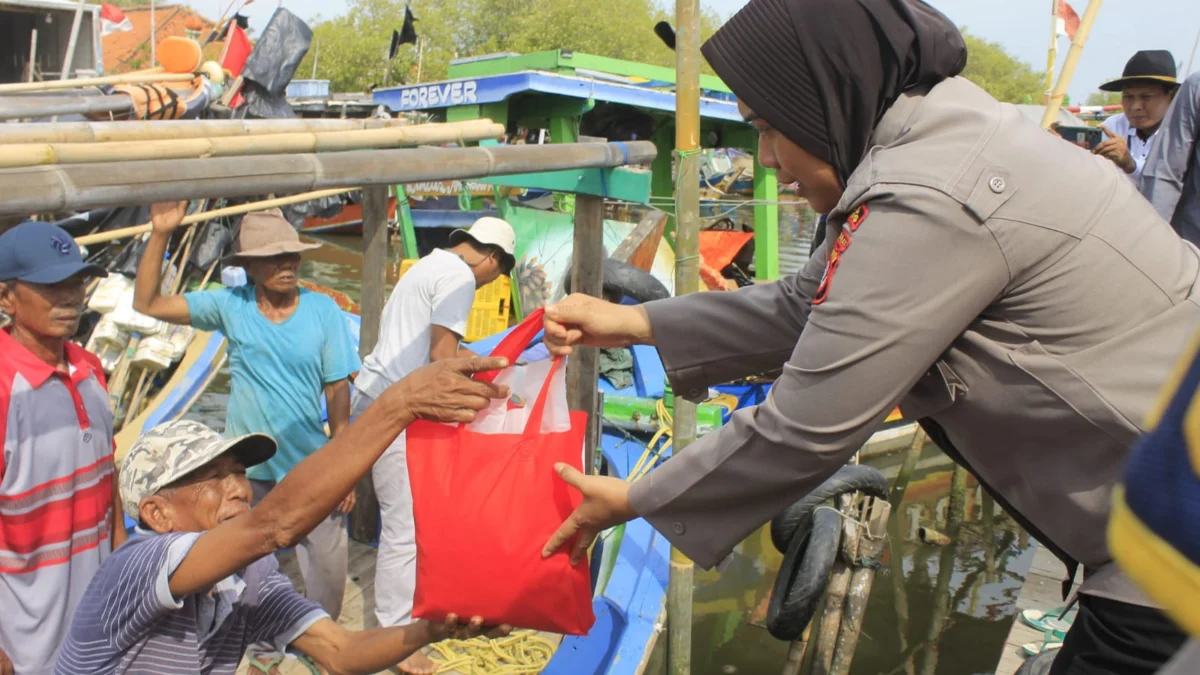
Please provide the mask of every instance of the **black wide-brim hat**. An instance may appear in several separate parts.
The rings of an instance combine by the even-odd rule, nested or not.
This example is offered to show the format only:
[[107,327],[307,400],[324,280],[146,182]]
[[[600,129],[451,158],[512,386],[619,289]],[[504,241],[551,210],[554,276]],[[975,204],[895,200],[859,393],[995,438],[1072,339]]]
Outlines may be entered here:
[[1179,86],[1176,64],[1172,54],[1166,50],[1146,50],[1137,52],[1126,64],[1121,78],[1106,83],[1100,86],[1100,90],[1110,92],[1121,92],[1126,85],[1138,82],[1155,82],[1167,85],[1172,88]]

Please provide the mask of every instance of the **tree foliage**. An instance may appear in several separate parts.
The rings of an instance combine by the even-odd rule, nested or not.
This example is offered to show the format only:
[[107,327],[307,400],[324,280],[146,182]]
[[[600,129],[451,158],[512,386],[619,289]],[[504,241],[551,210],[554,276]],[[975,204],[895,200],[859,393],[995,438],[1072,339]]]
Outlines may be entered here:
[[[664,66],[674,66],[675,53],[666,47],[653,32],[654,23],[672,18],[655,0],[609,0],[605,2],[564,2],[560,0],[419,0],[411,5],[422,46],[421,81],[444,79],[451,59],[500,52],[525,53],[561,49]],[[333,91],[361,91],[370,87],[417,81],[418,52],[414,45],[402,45],[388,73],[386,59],[391,33],[403,24],[404,0],[350,0],[346,14],[327,20],[313,20],[314,45],[297,72],[310,77],[314,58],[317,64],[316,78],[330,80]],[[720,22],[714,13],[702,15],[702,36],[711,35]]]
[[1088,95],[1085,101],[1085,105],[1092,106],[1098,106],[1121,105],[1122,101],[1122,94],[1119,92],[1106,92],[1098,91]]
[[999,101],[1013,103],[1041,103],[1044,96],[1045,71],[1036,71],[1028,64],[1017,59],[1007,52],[1001,44],[973,36],[963,26],[962,33],[968,50],[968,60],[962,75],[987,91]]

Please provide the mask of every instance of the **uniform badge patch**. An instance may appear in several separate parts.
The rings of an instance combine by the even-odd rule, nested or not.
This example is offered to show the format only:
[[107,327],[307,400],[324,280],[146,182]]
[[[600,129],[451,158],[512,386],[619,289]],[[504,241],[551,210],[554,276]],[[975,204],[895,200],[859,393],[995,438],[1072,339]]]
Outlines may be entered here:
[[868,215],[870,209],[865,205],[861,205],[848,216],[828,255],[826,267],[812,304],[817,305],[823,303],[827,298],[831,282],[843,256],[851,243],[852,236]]

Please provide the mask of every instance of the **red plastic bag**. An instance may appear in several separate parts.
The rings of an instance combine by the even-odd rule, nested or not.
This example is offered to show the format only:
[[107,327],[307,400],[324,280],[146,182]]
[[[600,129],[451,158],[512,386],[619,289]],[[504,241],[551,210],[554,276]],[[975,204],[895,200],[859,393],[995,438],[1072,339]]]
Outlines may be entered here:
[[[505,411],[528,417],[522,433],[482,433],[480,420],[470,425],[450,425],[419,421],[407,428],[407,459],[413,499],[417,549],[417,572],[413,616],[439,622],[450,612],[462,617],[481,616],[488,622],[564,634],[585,635],[594,622],[588,560],[571,566],[567,546],[544,561],[540,555],[544,544],[581,501],[581,496],[556,477],[553,467],[559,461],[581,470],[587,413],[570,411],[567,430],[545,432],[542,419],[551,396],[560,400],[565,412],[565,380],[559,374],[562,359],[555,359],[528,411],[509,401],[496,401],[485,416],[505,415]],[[542,326],[542,310],[535,311],[491,352],[514,363]],[[485,373],[476,377],[494,382],[500,373]]]

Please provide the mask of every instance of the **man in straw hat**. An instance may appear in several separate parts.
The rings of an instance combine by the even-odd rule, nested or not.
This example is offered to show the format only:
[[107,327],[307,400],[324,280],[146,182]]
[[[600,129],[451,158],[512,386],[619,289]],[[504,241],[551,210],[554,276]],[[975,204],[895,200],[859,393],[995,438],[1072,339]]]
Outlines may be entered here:
[[[350,421],[350,377],[361,366],[342,311],[330,297],[298,288],[298,273],[302,252],[321,245],[301,243],[296,232],[277,209],[246,214],[241,221],[236,258],[252,282],[244,287],[170,295],[160,295],[161,261],[169,240],[184,216],[185,204],[155,204],[151,209],[153,230],[138,269],[134,306],[140,312],[165,321],[223,333],[227,338],[232,380],[225,431],[233,436],[264,432],[276,440],[280,450],[270,459],[248,471],[256,502],[301,461],[328,442],[321,412],[322,393],[327,404],[329,432],[335,438]],[[340,616],[347,570],[348,543],[344,516],[353,508],[354,493],[348,490],[339,506],[302,541],[296,552],[308,596],[332,616]],[[281,653],[263,644],[251,662],[269,667],[283,658]]]
[[113,461],[113,422],[103,369],[96,357],[70,341],[78,329],[89,278],[106,275],[104,268],[83,261],[80,250],[68,233],[51,223],[26,221],[0,235],[0,312],[11,317],[12,325],[0,330],[0,606],[0,675],[42,675],[50,672],[82,592],[109,552],[124,540],[123,520],[116,513],[116,472]]
[[[425,364],[471,354],[461,344],[477,289],[512,271],[514,265],[515,234],[508,222],[492,216],[478,219],[470,229],[451,232],[449,249],[437,249],[416,263],[398,282],[383,310],[379,339],[375,348],[364,360],[362,374],[357,378],[352,411],[357,416],[390,386]],[[376,616],[381,626],[403,625],[411,621],[416,567],[415,528],[407,470],[404,435],[400,435],[372,470],[373,480],[383,519],[376,570],[378,576],[390,582],[376,585]],[[433,673],[436,667],[419,651],[399,666],[402,671],[419,675]]]
[[[280,572],[272,552],[299,544],[338,504],[406,426],[418,418],[451,423],[469,422],[494,399],[506,397],[506,388],[472,379],[472,373],[506,367],[506,359],[477,357],[432,364],[389,388],[361,418],[296,466],[261,502],[251,508],[252,489],[245,473],[272,460],[277,443],[268,435],[254,433],[226,439],[196,421],[173,421],[154,428],[137,441],[123,461],[120,492],[123,511],[138,522],[138,534],[106,560],[84,592],[56,667],[58,674],[129,673],[234,675],[249,644],[267,640],[277,649],[291,648],[303,654],[311,672],[377,673],[433,640],[474,637],[482,631],[482,617],[462,626],[452,614],[442,622],[423,621],[402,627],[349,631],[339,626],[319,605],[301,596]],[[499,637],[509,630],[501,626],[490,635]]]
[[1127,174],[1140,176],[1153,139],[1170,105],[1179,83],[1176,76],[1176,66],[1173,55],[1167,50],[1138,51],[1126,64],[1122,77],[1099,86],[1103,92],[1121,92],[1123,113],[1108,118],[1101,127],[1107,137],[1092,152],[1110,160]]

